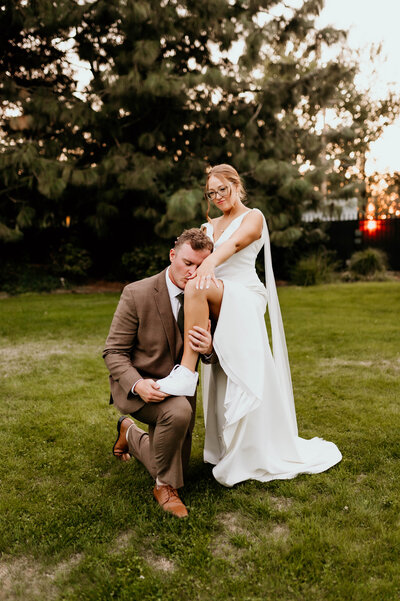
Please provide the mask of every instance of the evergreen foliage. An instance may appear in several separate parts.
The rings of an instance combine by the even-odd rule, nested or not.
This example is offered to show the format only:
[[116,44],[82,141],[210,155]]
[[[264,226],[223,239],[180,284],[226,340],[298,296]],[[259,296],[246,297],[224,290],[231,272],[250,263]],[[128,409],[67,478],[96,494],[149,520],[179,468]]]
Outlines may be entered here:
[[[395,98],[372,104],[357,91],[353,82],[357,67],[344,58],[325,63],[320,58],[321,45],[344,43],[345,33],[329,28],[318,30],[313,23],[323,6],[323,0],[307,0],[297,9],[276,0],[229,1],[105,0],[78,2],[71,0],[2,0],[0,14],[2,65],[0,91],[0,240],[18,240],[26,228],[58,228],[70,223],[75,232],[94,232],[110,248],[116,246],[122,251],[179,234],[183,228],[203,222],[205,209],[202,196],[205,168],[210,164],[230,162],[243,174],[252,206],[260,207],[269,221],[272,243],[287,249],[302,237],[301,214],[305,208],[315,207],[324,195],[351,195],[360,182],[354,168],[383,122],[394,117]],[[335,129],[317,128],[322,113],[333,106],[342,123]],[[76,74],[77,62],[83,61],[92,78],[84,90],[79,90]],[[237,63],[228,51],[241,42],[244,48]]]

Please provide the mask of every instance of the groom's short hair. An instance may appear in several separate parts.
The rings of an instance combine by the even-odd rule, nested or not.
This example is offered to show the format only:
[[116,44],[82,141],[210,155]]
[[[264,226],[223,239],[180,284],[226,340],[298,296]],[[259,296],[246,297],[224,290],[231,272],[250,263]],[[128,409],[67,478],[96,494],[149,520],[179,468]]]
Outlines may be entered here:
[[208,250],[212,253],[214,245],[212,241],[205,232],[200,229],[196,228],[190,228],[192,229],[184,230],[175,242],[174,249],[175,251],[179,249],[182,245],[186,243],[190,244],[191,248],[196,251],[201,250]]

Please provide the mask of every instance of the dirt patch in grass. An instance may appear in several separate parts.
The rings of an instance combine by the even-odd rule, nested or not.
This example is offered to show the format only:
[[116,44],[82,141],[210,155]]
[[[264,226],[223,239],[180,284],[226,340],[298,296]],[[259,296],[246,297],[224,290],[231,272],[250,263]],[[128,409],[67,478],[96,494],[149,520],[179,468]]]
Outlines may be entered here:
[[[157,555],[152,550],[148,549],[142,553],[143,558],[153,569],[165,572],[173,572],[176,568],[175,563],[171,560],[161,555]],[[136,533],[132,530],[127,530],[116,537],[109,549],[109,554],[119,554],[125,552],[128,548],[136,539]]]
[[289,498],[280,496],[280,497],[269,495],[269,500],[274,509],[278,509],[280,511],[285,511],[289,509],[292,505],[293,501]]
[[360,367],[368,369],[372,368],[378,370],[386,370],[390,369],[397,372],[400,371],[400,357],[389,360],[385,360],[383,359],[375,361],[369,360],[349,360],[338,358],[321,359],[319,362],[320,366],[324,368],[325,371],[334,371],[338,368],[355,368]]
[[[220,532],[216,535],[211,544],[210,550],[213,556],[232,562],[238,561],[246,550],[262,538],[284,543],[288,539],[290,532],[289,527],[285,524],[279,523],[263,522],[262,526],[237,513],[230,512],[221,514],[218,518],[220,528]],[[276,503],[285,508],[291,504],[291,500],[274,496]],[[287,505],[284,501],[288,501]]]
[[126,550],[134,537],[135,537],[135,532],[131,530],[127,530],[122,533],[116,537],[112,544],[110,548],[110,554],[117,554]]
[[51,599],[55,598],[56,591],[52,579],[46,576],[41,569],[41,567],[25,557],[0,562],[0,601],[13,601],[26,599],[28,590],[30,599],[37,599],[41,598]]
[[219,523],[223,526],[225,531],[231,534],[248,534],[247,530],[244,526],[243,522],[243,518],[238,514],[233,513],[224,513],[219,516]]
[[174,562],[166,557],[154,554],[152,551],[148,551],[148,552],[144,554],[144,558],[147,563],[154,569],[159,571],[168,572],[175,572],[176,566]]
[[260,506],[265,507],[271,506],[275,510],[282,511],[286,511],[290,509],[293,504],[293,500],[289,497],[279,496],[272,494],[268,488],[264,487],[252,492],[251,495],[251,502],[254,504],[260,504]]
[[274,524],[267,530],[266,535],[267,537],[272,539],[276,541],[284,541],[288,539],[290,532],[290,531],[289,527],[285,524]]
[[4,377],[16,373],[21,374],[28,373],[38,364],[45,365],[54,357],[67,356],[76,357],[78,352],[84,355],[89,351],[93,354],[101,351],[97,347],[84,343],[80,344],[78,349],[73,342],[50,341],[43,340],[39,342],[26,342],[12,346],[0,347],[0,360],[1,372]]
[[[227,560],[233,562],[237,561],[243,555],[243,546],[248,546],[249,538],[251,535],[244,518],[237,513],[230,512],[219,515],[218,520],[220,531],[214,538],[210,546],[211,554],[215,557]],[[238,542],[242,543],[239,547]]]
[[83,553],[78,553],[73,555],[69,558],[57,564],[54,569],[45,572],[46,576],[54,579],[54,578],[68,574],[71,570],[81,562],[83,558]]
[[55,356],[64,355],[73,351],[73,344],[66,345],[63,349],[63,343],[40,342],[38,343],[30,343],[0,348],[0,361],[6,366],[17,361],[24,361],[29,364],[33,361],[43,361],[54,355]]
[[76,554],[52,567],[46,567],[28,557],[21,557],[13,559],[3,559],[0,563],[0,601],[25,601],[29,598],[30,601],[51,601],[59,596],[59,590],[56,584],[55,580],[66,575],[82,560],[82,554]]

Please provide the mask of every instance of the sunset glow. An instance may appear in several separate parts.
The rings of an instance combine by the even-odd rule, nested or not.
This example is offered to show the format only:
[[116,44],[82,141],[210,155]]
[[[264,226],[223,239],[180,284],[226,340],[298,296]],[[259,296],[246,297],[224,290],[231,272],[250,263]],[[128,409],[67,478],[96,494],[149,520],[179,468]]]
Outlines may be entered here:
[[381,219],[368,219],[364,220],[359,220],[359,230],[365,234],[368,234],[369,236],[373,236],[382,230],[385,226],[385,220]]

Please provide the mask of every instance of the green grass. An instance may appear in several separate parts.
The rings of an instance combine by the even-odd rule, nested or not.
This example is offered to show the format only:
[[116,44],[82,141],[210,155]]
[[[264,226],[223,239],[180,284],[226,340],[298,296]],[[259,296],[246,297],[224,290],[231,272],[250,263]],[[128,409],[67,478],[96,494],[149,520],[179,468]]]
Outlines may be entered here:
[[306,288],[287,287],[279,290],[291,362],[300,435],[306,437],[321,436],[337,443],[343,454],[343,461],[326,473],[264,484],[247,482],[226,490],[214,481],[209,467],[202,463],[203,426],[199,407],[190,472],[182,495],[190,510],[190,517],[182,522],[162,513],[152,498],[152,480],[136,461],[120,464],[110,455],[116,432],[117,412],[107,404],[109,383],[101,352],[118,298],[114,295],[28,295],[0,300],[1,442],[0,485],[0,601],[24,600],[135,601],[209,600],[266,601],[392,601],[400,598],[400,498],[399,491],[400,420],[399,416],[400,378],[399,314],[400,284],[393,282],[331,285]]

